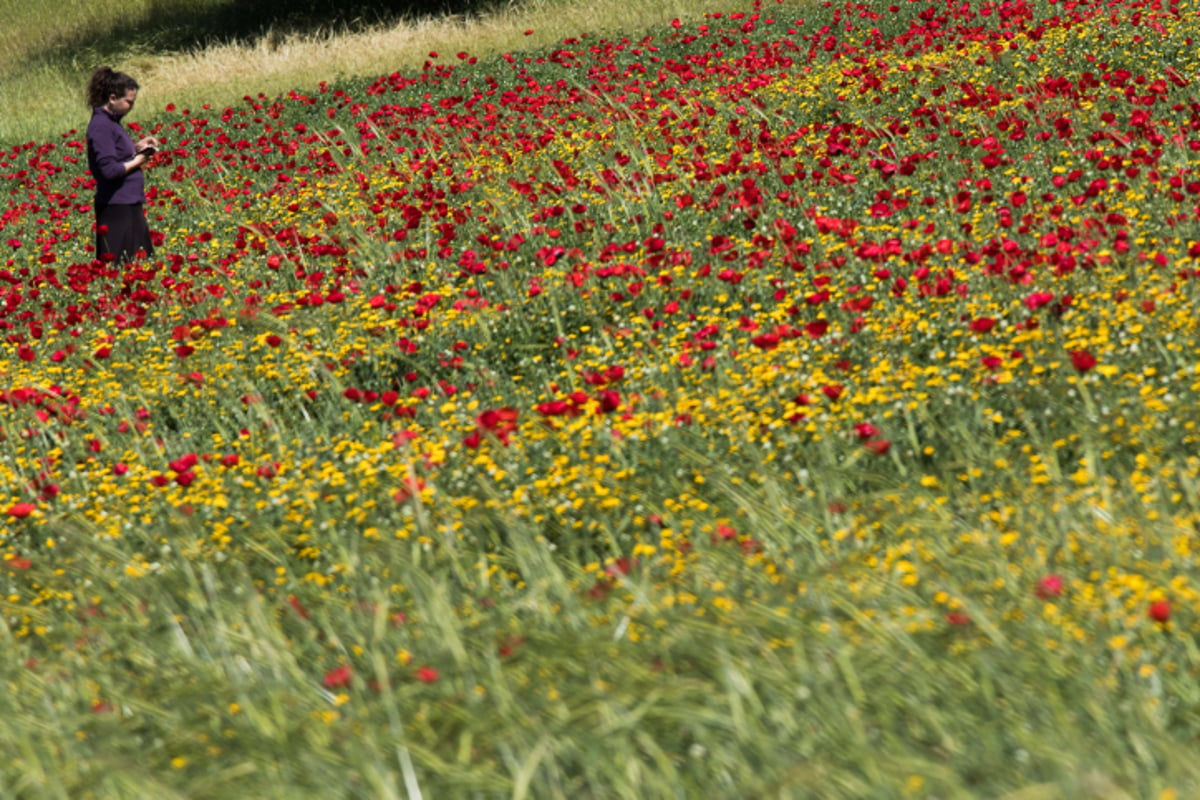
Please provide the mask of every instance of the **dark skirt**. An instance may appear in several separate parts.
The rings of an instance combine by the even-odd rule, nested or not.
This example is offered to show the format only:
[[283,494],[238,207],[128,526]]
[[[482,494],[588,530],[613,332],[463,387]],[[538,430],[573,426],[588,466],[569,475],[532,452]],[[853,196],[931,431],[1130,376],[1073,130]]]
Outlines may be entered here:
[[110,205],[96,205],[96,256],[102,260],[111,260],[126,262],[153,255],[154,249],[142,204],[112,204]]

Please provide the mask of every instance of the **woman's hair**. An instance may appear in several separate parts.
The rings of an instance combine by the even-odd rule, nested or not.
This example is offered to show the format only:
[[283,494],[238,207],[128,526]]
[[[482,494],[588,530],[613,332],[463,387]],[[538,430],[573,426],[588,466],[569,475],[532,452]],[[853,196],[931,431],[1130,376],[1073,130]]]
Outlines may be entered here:
[[124,73],[114,71],[110,66],[102,66],[93,73],[88,83],[86,92],[88,104],[92,107],[104,106],[113,94],[123,96],[131,90],[137,90],[140,86],[132,77]]

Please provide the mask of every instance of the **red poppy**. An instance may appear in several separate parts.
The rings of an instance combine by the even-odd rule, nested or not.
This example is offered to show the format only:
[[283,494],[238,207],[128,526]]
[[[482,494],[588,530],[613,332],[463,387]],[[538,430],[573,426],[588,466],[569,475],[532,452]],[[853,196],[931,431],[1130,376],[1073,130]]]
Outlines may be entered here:
[[805,328],[805,332],[812,338],[820,338],[828,331],[829,325],[828,321],[822,319],[806,323]]
[[856,424],[854,427],[855,432],[858,437],[863,440],[867,440],[877,436],[880,432],[879,428],[868,422]]
[[37,507],[35,504],[27,502],[18,502],[7,509],[7,515],[14,518],[20,519],[28,517],[36,511]]
[[873,454],[882,456],[889,452],[892,444],[890,440],[877,438],[868,440],[864,443],[864,447]]
[[1055,574],[1050,574],[1043,577],[1039,580],[1035,589],[1035,595],[1039,598],[1045,600],[1061,596],[1064,590],[1064,580],[1061,575]]
[[1083,373],[1092,369],[1097,364],[1097,359],[1089,352],[1085,350],[1075,350],[1070,353],[1071,360],[1074,367],[1078,372]]
[[168,466],[177,473],[183,473],[189,470],[198,463],[198,456],[194,453],[188,453],[168,463]]
[[353,674],[352,668],[348,665],[342,665],[326,673],[323,680],[324,687],[328,689],[335,689],[348,687],[351,682]]
[[983,317],[972,320],[969,324],[969,328],[972,332],[981,333],[986,333],[992,330],[996,324],[996,320],[989,317]]
[[596,397],[599,413],[609,413],[620,408],[621,404],[621,396],[617,391],[611,390],[602,390]]
[[1170,602],[1164,599],[1156,601],[1150,604],[1148,611],[1149,617],[1157,623],[1164,624],[1170,620],[1171,610]]

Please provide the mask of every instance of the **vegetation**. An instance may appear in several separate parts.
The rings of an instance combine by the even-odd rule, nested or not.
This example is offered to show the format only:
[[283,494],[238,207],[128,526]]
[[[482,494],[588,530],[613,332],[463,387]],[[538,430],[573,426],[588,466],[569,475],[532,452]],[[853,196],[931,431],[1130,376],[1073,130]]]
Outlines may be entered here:
[[1181,6],[1128,1],[752,5],[627,36],[577,32],[547,46],[477,56],[470,47],[427,53],[420,68],[315,83],[206,109],[172,101],[135,127],[166,140],[148,172],[156,255],[123,267],[94,257],[82,143],[71,133],[0,149],[3,353],[0,357],[0,679],[0,781],[12,797],[835,797],[1176,798],[1198,794],[1200,595],[1197,590],[1200,206],[1197,14]]
[[468,48],[475,57],[491,57],[514,50],[548,46],[582,31],[613,34],[664,24],[675,18],[694,19],[725,6],[715,0],[394,0],[383,2],[315,0],[281,3],[268,0],[67,0],[50,4],[28,0],[0,0],[0,69],[5,75],[0,98],[13,112],[0,119],[0,145],[46,140],[87,123],[82,89],[94,68],[106,63],[134,75],[142,85],[142,119],[170,103],[198,108],[237,104],[247,95],[279,96],[292,89],[343,78],[420,70],[430,51],[456,52]]

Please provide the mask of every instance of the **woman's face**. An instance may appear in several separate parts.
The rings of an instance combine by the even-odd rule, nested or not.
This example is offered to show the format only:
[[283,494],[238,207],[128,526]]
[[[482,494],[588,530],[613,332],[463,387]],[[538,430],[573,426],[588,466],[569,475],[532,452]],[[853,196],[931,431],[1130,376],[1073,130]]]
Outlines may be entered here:
[[127,114],[133,107],[136,101],[137,95],[137,90],[129,90],[126,94],[122,95],[114,94],[110,95],[106,108],[113,116],[119,119]]

